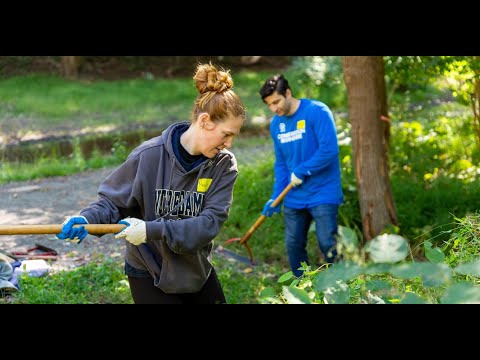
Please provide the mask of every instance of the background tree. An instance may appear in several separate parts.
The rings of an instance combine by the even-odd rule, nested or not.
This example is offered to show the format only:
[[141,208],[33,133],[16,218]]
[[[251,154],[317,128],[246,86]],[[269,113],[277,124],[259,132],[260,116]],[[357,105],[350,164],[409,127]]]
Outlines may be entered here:
[[349,117],[351,125],[351,132],[354,167],[362,221],[364,242],[378,235],[389,225],[398,225],[396,210],[390,183],[388,154],[389,140],[389,120],[387,116],[387,107],[383,57],[379,56],[342,56],[342,61],[347,92]]
[[62,65],[62,71],[66,78],[72,79],[76,79],[78,76],[79,72],[79,68],[81,64],[82,60],[82,57],[78,56],[63,56],[61,57]]

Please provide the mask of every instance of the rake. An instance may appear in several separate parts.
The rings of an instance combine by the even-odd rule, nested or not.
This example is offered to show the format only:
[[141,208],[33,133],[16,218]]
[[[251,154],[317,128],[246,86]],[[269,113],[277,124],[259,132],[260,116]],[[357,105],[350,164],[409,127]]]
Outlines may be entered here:
[[[254,256],[253,258],[253,253],[247,241],[252,235],[260,226],[265,220],[267,216],[262,214],[255,222],[245,234],[243,237],[237,237],[226,240],[224,244],[229,244],[235,242],[239,242],[240,245],[244,245],[248,252],[250,259],[251,264],[255,266]],[[293,186],[290,182],[285,188],[274,200],[271,205],[271,207],[275,207],[281,202],[288,192],[292,189]]]

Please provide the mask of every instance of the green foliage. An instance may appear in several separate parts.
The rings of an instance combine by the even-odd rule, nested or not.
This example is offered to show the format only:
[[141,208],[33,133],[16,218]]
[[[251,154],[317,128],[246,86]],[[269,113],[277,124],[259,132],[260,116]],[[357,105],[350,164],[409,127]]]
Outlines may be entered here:
[[0,164],[0,184],[15,181],[19,181],[30,180],[55,176],[60,176],[71,175],[89,169],[97,169],[119,165],[125,160],[124,150],[118,151],[113,151],[113,155],[107,155],[101,154],[98,150],[94,150],[91,157],[87,160],[78,153],[70,158],[60,158],[42,157],[32,164],[22,163],[11,163],[7,162]]
[[280,270],[278,266],[269,264],[262,262],[254,266],[238,262],[232,259],[223,257],[215,253],[213,262],[220,282],[222,284],[226,299],[228,304],[252,304],[257,303],[262,293],[267,289],[267,291],[279,291],[279,287],[276,283],[276,275]]
[[111,150],[113,158],[117,161],[116,162],[120,163],[124,162],[129,154],[133,149],[129,148],[126,143],[126,142],[121,139],[120,137],[116,137],[112,148]]
[[436,56],[384,56],[385,72],[385,77],[387,89],[387,99],[389,103],[397,101],[402,98],[404,103],[423,102],[433,98],[434,96],[438,96],[441,92],[434,85],[435,79],[437,79],[440,69],[446,65],[441,57]]
[[466,304],[473,303],[477,304],[480,303],[480,288],[476,287],[472,287],[470,283],[458,282],[460,283],[453,284],[445,293],[441,300],[441,303],[448,304]]
[[[283,283],[290,280],[290,286],[283,285],[281,292],[274,296],[272,289],[264,292],[261,301],[265,303],[290,304],[294,303],[337,304],[360,303],[381,304],[444,303],[480,303],[480,288],[477,283],[480,272],[480,259],[477,252],[476,260],[460,264],[452,268],[447,264],[439,261],[442,257],[438,255],[439,249],[432,250],[431,243],[425,244],[435,262],[411,262],[405,261],[407,254],[406,240],[400,236],[383,234],[367,242],[365,253],[369,253],[371,261],[363,259],[362,252],[359,248],[356,260],[352,261],[351,253],[343,253],[344,261],[313,271],[307,267],[301,278],[295,278],[291,272],[284,273],[277,281]],[[339,236],[339,244],[351,244],[352,240],[346,238],[354,236],[355,232],[343,229]],[[461,230],[469,232],[468,226],[460,225]],[[478,241],[477,233],[474,239]]]
[[344,202],[339,209],[339,224],[348,227],[357,229],[361,228],[361,216],[359,206],[359,202],[356,182],[353,164],[351,140],[351,125],[346,117],[344,113],[336,113],[335,116],[337,132],[337,136],[339,145],[339,158],[341,169],[341,178],[344,197]]
[[433,247],[433,243],[429,241],[425,241],[424,244],[424,249],[425,255],[428,260],[433,263],[443,263],[445,260],[445,255],[442,250],[438,247]]
[[454,217],[455,221],[454,226],[450,231],[451,237],[443,243],[442,250],[446,255],[445,262],[451,266],[456,266],[460,263],[470,262],[476,259],[480,253],[480,214],[476,212],[472,214],[468,214],[462,218]]
[[[408,241],[401,236],[393,234],[382,234],[370,240],[365,247],[365,252],[369,254],[371,260],[375,263],[395,263],[404,259],[409,253]],[[340,233],[341,237],[344,234]]]
[[337,56],[298,56],[294,58],[292,65],[284,75],[289,81],[293,93],[295,97],[305,97],[317,99],[329,105],[332,109],[345,109],[346,99],[346,91],[345,84],[343,80],[343,70],[341,62],[341,57]]
[[444,65],[441,69],[445,78],[439,79],[444,81],[445,86],[449,88],[452,92],[452,95],[461,103],[465,105],[470,105],[475,94],[476,81],[480,80],[480,57],[465,57],[443,56],[442,59]]
[[451,213],[464,215],[469,212],[475,211],[480,200],[478,176],[479,172],[475,141],[470,128],[466,125],[469,112],[464,106],[452,103],[446,103],[435,106],[419,107],[403,114],[403,118],[392,123],[392,133],[390,153],[391,181],[402,234],[418,243],[430,237],[439,242],[448,239],[448,231],[452,226],[448,224]]
[[340,225],[338,227],[338,238],[342,240],[340,243],[342,246],[342,252],[353,253],[357,250],[360,244],[359,237],[358,233],[350,228]]
[[76,171],[80,172],[85,170],[86,166],[86,162],[83,156],[80,146],[80,142],[78,138],[75,138],[73,142],[73,146],[74,152],[73,150],[72,158],[73,162],[72,163],[76,170]]
[[121,263],[100,256],[83,266],[67,271],[62,271],[42,277],[32,277],[25,274],[20,277],[19,281],[20,291],[13,293],[12,303],[45,304],[100,304],[105,303],[128,304],[133,303],[130,293],[128,282],[123,271],[123,262]]
[[196,95],[191,79],[162,79],[162,81],[154,81],[142,79],[126,80],[111,82],[102,81],[90,82],[70,81],[59,77],[42,75],[32,75],[21,77],[16,77],[0,80],[0,97],[9,110],[10,115],[16,117],[21,115],[30,118],[35,117],[35,121],[39,121],[42,128],[51,129],[61,124],[76,128],[85,128],[91,125],[120,124],[134,118],[136,123],[151,122],[157,120],[159,112],[163,114],[162,119],[169,118],[173,113],[183,119],[188,119],[193,100]]
[[387,81],[399,83],[402,86],[423,85],[429,82],[432,76],[437,71],[436,66],[441,64],[441,58],[432,56],[384,56],[385,72],[387,76]]

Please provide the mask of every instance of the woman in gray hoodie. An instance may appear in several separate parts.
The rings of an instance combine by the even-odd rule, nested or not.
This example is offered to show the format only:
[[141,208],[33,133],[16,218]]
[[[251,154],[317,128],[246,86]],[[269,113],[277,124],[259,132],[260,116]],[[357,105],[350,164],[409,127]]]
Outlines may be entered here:
[[194,102],[191,122],[181,122],[170,125],[161,135],[148,140],[132,151],[124,163],[117,168],[100,184],[97,201],[80,211],[79,216],[67,217],[57,238],[80,243],[88,233],[83,224],[110,224],[119,223],[127,226],[114,237],[126,239],[125,269],[134,303],[226,303],[224,293],[210,261],[214,238],[218,235],[231,207],[234,187],[238,174],[236,158],[228,149],[244,123],[246,118],[244,104],[232,89],[233,81],[229,70],[219,70],[210,63],[198,65],[193,79],[199,94]]

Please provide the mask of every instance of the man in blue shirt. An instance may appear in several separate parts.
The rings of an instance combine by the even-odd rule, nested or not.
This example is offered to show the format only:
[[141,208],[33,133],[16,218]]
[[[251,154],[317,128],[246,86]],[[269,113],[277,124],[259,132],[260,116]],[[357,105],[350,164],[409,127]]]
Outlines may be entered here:
[[327,105],[319,101],[305,98],[295,98],[287,80],[283,75],[276,75],[266,80],[260,91],[261,98],[271,111],[275,113],[270,125],[270,133],[273,141],[275,153],[273,194],[264,206],[262,214],[269,217],[275,213],[280,213],[281,203],[274,207],[270,206],[274,200],[290,182],[294,186],[284,198],[284,212],[286,247],[292,272],[298,277],[303,273],[299,268],[302,262],[309,264],[306,248],[308,231],[312,220],[315,221],[316,235],[319,247],[327,263],[334,263],[337,257],[336,238],[338,223],[338,207],[344,200],[342,192],[337,135],[333,114]]

